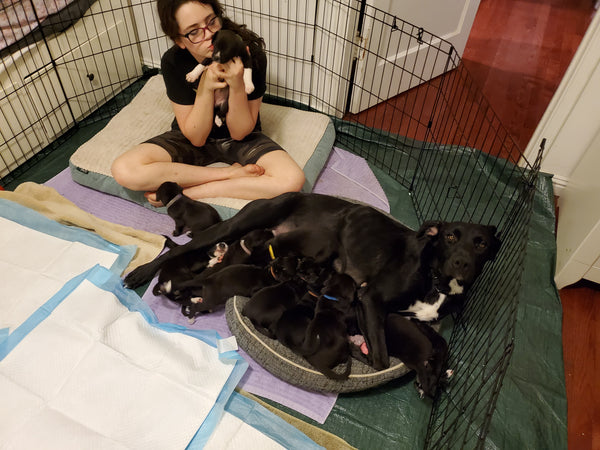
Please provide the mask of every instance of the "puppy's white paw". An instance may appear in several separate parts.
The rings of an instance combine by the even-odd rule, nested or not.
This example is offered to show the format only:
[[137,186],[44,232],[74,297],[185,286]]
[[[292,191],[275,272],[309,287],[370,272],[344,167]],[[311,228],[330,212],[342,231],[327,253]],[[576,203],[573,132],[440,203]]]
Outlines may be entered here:
[[201,64],[198,64],[194,69],[187,74],[186,75],[186,80],[191,83],[195,82],[200,76],[204,70],[205,66]]
[[223,121],[221,119],[218,115],[215,115],[215,125],[216,123],[217,127],[221,127],[223,125]]
[[252,81],[252,69],[250,68],[245,68],[243,77],[245,86],[245,93],[248,94],[252,93],[254,91],[255,87]]

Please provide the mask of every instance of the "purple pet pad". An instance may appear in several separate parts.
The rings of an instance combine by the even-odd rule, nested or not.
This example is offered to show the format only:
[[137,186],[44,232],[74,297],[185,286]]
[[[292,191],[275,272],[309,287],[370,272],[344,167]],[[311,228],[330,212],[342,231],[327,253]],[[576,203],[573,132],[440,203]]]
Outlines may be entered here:
[[342,196],[351,199],[360,201],[378,208],[386,212],[390,213],[390,206],[387,198],[382,188],[377,179],[365,160],[361,157],[344,150],[334,147],[324,168],[313,189],[313,192],[317,193]]
[[[167,215],[158,213],[126,200],[105,194],[77,184],[71,178],[68,168],[44,184],[55,189],[63,196],[84,210],[104,220],[157,234],[170,235],[174,227],[174,221]],[[381,187],[364,159],[342,150],[334,148],[328,161],[315,185],[314,192],[333,195],[339,195],[373,205],[385,211],[389,211],[389,205]],[[240,353],[249,363],[249,369],[238,386],[251,393],[265,397],[295,410],[320,423],[324,422],[334,405],[337,398],[337,394],[326,394],[311,392],[291,385],[273,376],[240,349]],[[158,297],[151,294],[155,279],[141,298],[153,309],[159,321],[179,324],[192,329],[214,329],[223,337],[232,336],[226,324],[224,309],[197,318],[193,324],[189,323],[187,318],[180,313],[180,306],[163,297]],[[181,237],[175,241],[181,242],[186,237]]]

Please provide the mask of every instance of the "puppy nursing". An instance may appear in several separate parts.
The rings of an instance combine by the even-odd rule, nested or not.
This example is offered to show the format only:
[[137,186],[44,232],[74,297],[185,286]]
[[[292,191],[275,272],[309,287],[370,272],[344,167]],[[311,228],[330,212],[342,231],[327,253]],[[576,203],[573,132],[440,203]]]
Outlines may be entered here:
[[[332,379],[345,380],[351,374],[353,358],[380,370],[389,366],[389,355],[398,358],[416,372],[416,385],[421,396],[434,397],[447,378],[445,369],[448,352],[448,344],[429,324],[461,310],[466,293],[487,262],[493,260],[500,246],[495,227],[461,222],[426,222],[415,232],[371,208],[336,198],[315,194],[289,193],[275,198],[251,202],[235,216],[225,221],[216,223],[193,237],[189,244],[176,247],[141,269],[137,269],[124,280],[133,280],[130,285],[143,280],[159,269],[160,293],[181,304],[183,313],[191,319],[220,307],[233,295],[250,296],[242,312],[260,333],[277,340],[305,359],[317,370]],[[209,268],[209,259],[227,246]]]
[[[191,83],[195,82],[212,62],[216,62],[222,64],[230,61],[235,57],[239,57],[244,65],[244,71],[243,78],[246,95],[252,93],[255,89],[252,79],[251,57],[245,44],[240,36],[232,31],[228,30],[219,30],[214,34],[212,39],[213,47],[213,53],[212,58],[207,58],[186,75],[186,80]],[[215,124],[220,128],[225,121],[225,117],[228,110],[228,88],[220,89],[215,92]]]

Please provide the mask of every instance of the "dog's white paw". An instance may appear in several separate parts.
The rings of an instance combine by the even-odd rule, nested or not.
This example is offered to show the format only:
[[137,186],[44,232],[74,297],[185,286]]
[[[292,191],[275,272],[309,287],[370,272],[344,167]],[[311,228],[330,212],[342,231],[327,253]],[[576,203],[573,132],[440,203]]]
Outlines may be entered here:
[[252,81],[252,69],[250,68],[245,68],[243,77],[245,86],[245,93],[248,94],[252,93],[254,91],[255,87]]
[[172,286],[171,280],[166,280],[168,281],[163,282],[160,287],[160,291],[165,294],[169,294],[171,292]]
[[186,75],[186,80],[191,83],[195,82],[200,76],[204,70],[205,66],[201,64],[198,64],[194,69],[187,74]]
[[221,119],[218,115],[215,115],[215,125],[216,123],[217,127],[221,127],[223,125],[223,121]]

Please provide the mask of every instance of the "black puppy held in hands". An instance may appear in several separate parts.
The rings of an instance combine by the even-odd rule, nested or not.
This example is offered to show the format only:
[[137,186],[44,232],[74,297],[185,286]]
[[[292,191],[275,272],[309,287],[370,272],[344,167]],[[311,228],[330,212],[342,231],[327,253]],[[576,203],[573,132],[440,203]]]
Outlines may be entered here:
[[[213,53],[212,58],[207,58],[186,75],[186,80],[191,83],[196,81],[207,67],[213,62],[223,64],[229,62],[235,57],[239,57],[243,63],[244,69],[244,76],[243,74],[246,95],[254,92],[254,85],[252,81],[252,61],[251,56],[246,45],[240,36],[236,33],[230,30],[222,30],[216,32],[212,38],[213,48]],[[229,87],[215,90],[215,123],[219,128],[225,122],[225,118],[228,111],[228,103]]]

